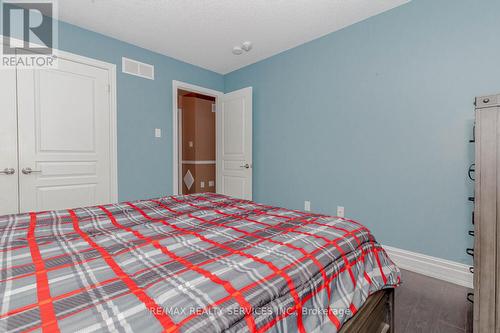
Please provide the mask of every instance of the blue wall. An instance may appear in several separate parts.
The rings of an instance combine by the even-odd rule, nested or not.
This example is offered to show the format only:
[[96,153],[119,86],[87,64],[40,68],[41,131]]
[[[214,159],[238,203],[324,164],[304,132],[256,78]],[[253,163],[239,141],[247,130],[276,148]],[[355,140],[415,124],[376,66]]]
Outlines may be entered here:
[[[500,68],[499,64],[500,2],[495,0],[414,0],[408,4],[224,76],[64,23],[59,27],[59,47],[63,50],[117,64],[119,200],[127,200],[170,194],[172,187],[172,161],[171,84],[174,79],[227,92],[248,86],[254,87],[254,200],[301,210],[304,200],[311,200],[313,211],[335,214],[337,205],[345,206],[347,216],[357,219],[372,229],[381,243],[469,264],[470,260],[463,250],[473,243],[469,237],[471,205],[467,200],[474,187],[464,176],[473,158],[473,146],[468,144],[473,120],[473,96],[500,92]],[[156,80],[150,81],[120,73],[122,55],[156,65]],[[155,126],[163,128],[163,138],[152,137]]]
[[[172,193],[172,80],[178,80],[222,91],[224,86],[222,75],[122,42],[60,21],[59,26],[59,49],[112,63],[117,65],[118,172],[119,201],[153,197]],[[155,65],[155,80],[153,81],[121,73],[121,60],[123,56]],[[154,128],[162,128],[162,139],[154,138]]]
[[473,193],[473,184],[466,179],[466,172],[473,159],[473,145],[469,144],[473,119],[473,98],[478,95],[500,92],[500,1],[440,0],[415,0],[408,4],[229,74],[225,78],[225,92],[249,86],[254,88],[254,200],[301,210],[305,200],[311,200],[313,211],[335,214],[337,205],[345,206],[347,216],[357,219],[372,229],[380,242],[397,247],[465,263],[471,260],[463,251],[473,243],[469,236],[471,205],[466,198]]

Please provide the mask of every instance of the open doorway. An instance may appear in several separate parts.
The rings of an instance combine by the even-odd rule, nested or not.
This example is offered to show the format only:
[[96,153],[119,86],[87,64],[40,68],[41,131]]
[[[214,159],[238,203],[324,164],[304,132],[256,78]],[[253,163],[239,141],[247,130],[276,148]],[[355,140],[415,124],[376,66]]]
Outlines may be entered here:
[[216,106],[216,97],[182,89],[178,89],[178,128],[179,156],[179,194],[188,194],[208,192],[216,193],[216,118],[215,114]]
[[173,132],[173,194],[188,194],[204,192],[214,192],[238,198],[252,200],[252,88],[248,87],[225,94],[218,91],[174,80],[172,84],[173,92],[172,96],[173,108],[172,116]]

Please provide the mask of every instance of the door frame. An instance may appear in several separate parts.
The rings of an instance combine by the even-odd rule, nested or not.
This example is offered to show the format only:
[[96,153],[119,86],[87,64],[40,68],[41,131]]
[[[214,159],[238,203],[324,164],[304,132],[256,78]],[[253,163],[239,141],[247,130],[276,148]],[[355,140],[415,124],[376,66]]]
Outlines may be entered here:
[[[216,155],[218,149],[217,145],[219,132],[218,127],[218,111],[221,97],[223,96],[223,92],[195,85],[180,81],[174,80],[172,82],[172,131],[173,139],[172,143],[173,153],[173,172],[172,176],[173,182],[173,187],[172,191],[173,195],[178,195],[181,176],[179,178],[179,121],[178,94],[178,90],[184,90],[210,96],[215,98],[216,112]],[[216,165],[216,175],[217,173],[217,163]]]
[[[118,194],[117,149],[117,104],[116,81],[116,64],[106,62],[65,51],[54,49],[57,57],[106,70],[108,72],[109,94],[110,126],[109,130],[110,148],[110,203],[118,203]],[[0,34],[0,43],[4,43],[5,37]]]

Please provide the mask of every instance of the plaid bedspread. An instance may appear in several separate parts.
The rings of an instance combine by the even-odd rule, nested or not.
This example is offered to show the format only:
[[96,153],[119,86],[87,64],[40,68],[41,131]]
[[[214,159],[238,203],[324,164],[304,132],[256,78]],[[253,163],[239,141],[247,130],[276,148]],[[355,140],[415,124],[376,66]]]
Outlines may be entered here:
[[337,331],[362,305],[369,295],[379,290],[399,284],[400,273],[366,227],[353,221],[268,206],[215,194],[198,194],[86,208],[5,216],[0,217],[0,332],[177,332],[237,332],[254,331],[286,332]]

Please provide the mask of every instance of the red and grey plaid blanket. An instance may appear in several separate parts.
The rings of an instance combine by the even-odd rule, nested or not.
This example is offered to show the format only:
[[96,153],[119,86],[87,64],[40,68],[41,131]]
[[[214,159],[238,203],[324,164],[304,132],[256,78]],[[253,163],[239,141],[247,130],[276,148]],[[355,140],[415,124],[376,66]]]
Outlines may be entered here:
[[398,285],[401,274],[365,226],[349,220],[277,208],[215,194],[198,194],[86,208],[5,216],[0,218],[0,331],[5,332],[171,332],[245,332],[305,332],[317,329],[335,332],[360,308],[369,295],[381,289]]

